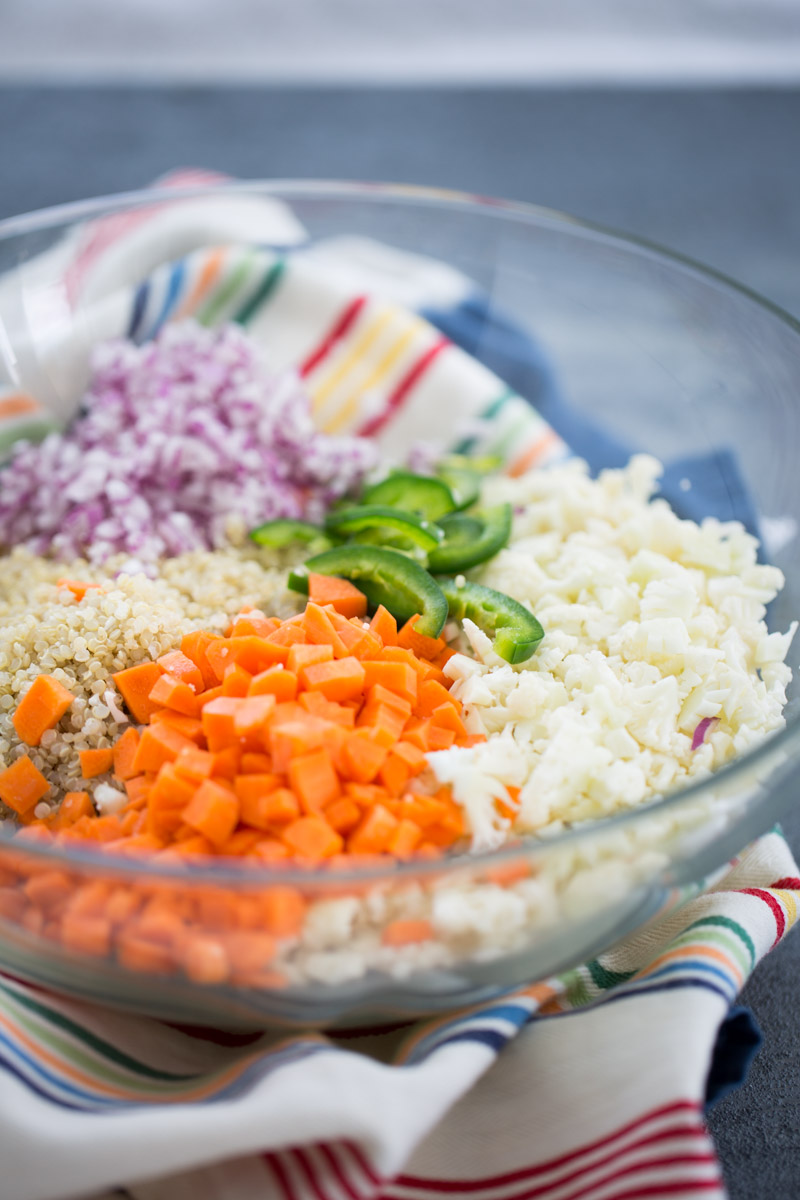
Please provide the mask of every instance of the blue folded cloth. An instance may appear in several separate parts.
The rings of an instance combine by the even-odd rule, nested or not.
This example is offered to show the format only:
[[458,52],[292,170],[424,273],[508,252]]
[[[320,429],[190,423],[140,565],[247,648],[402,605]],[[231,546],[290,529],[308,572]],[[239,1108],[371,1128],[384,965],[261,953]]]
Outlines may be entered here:
[[[445,309],[425,308],[421,314],[461,348],[482,362],[536,409],[579,457],[585,459],[593,471],[625,465],[636,449],[614,438],[594,419],[571,405],[562,392],[552,365],[534,337],[499,310],[484,293],[475,292],[456,307]],[[722,446],[710,453],[685,456],[665,462],[659,492],[680,516],[698,521],[706,517],[740,521],[754,536],[760,536],[756,511],[732,450]]]

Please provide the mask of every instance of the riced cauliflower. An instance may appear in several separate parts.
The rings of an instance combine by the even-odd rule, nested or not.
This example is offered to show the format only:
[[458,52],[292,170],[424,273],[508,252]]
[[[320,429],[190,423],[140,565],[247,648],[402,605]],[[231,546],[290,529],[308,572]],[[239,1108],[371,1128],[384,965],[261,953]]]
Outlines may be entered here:
[[534,657],[514,667],[494,655],[488,637],[467,621],[464,627],[475,657],[457,654],[446,666],[454,695],[465,704],[468,728],[491,736],[487,743],[434,753],[428,758],[439,782],[451,784],[469,819],[474,850],[493,849],[512,831],[547,836],[568,825],[618,814],[710,772],[780,728],[791,670],[785,661],[797,623],[785,633],[769,633],[765,623],[766,606],[784,585],[780,569],[757,562],[758,542],[737,522],[680,520],[665,501],[652,498],[661,469],[656,459],[639,455],[623,470],[607,470],[594,480],[579,459],[514,478],[494,477],[484,486],[486,503],[511,502],[517,514],[510,543],[477,576],[480,582],[514,597],[535,612],[546,634]]

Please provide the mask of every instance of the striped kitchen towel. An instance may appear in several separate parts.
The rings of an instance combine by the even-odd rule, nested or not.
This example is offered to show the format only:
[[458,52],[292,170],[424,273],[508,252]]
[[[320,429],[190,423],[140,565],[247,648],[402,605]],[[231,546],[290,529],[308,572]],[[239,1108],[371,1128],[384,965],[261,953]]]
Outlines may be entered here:
[[[391,1030],[285,1037],[233,1037],[176,1027],[53,996],[9,975],[0,976],[0,1192],[5,1200],[64,1200],[108,1190],[140,1200],[426,1200],[443,1194],[489,1200],[633,1200],[637,1197],[723,1197],[725,1187],[702,1116],[707,1098],[753,1047],[751,1027],[729,1009],[754,965],[794,923],[800,878],[783,838],[775,832],[754,843],[712,888],[592,963],[442,1020]],[[11,440],[66,421],[80,403],[92,343],[101,337],[152,338],[166,321],[190,315],[207,324],[235,319],[271,351],[276,366],[295,364],[306,381],[321,428],[374,435],[390,457],[405,458],[423,434],[440,447],[500,454],[513,472],[561,458],[571,442],[597,467],[622,450],[575,422],[534,339],[497,315],[464,277],[443,265],[361,239],[332,239],[311,245],[288,210],[221,197],[163,207],[89,225],[26,269],[26,286],[51,298],[46,326],[31,332],[26,321],[35,304],[15,308],[19,280],[0,280],[0,315],[17,351],[14,375],[0,384],[0,437]],[[682,497],[721,517],[740,515],[753,527],[744,490],[716,489],[741,511],[715,509],[714,471],[733,468],[722,450],[719,459],[679,465],[694,486]],[[728,1057],[715,1062],[714,1047],[721,1027],[727,1031]]]
[[[591,963],[465,1012],[400,1030],[300,1036],[285,1040],[175,1030],[157,1022],[58,998],[0,975],[0,1153],[4,1200],[58,1200],[80,1196],[150,1200],[427,1200],[446,1195],[486,1200],[660,1200],[675,1196],[720,1200],[725,1195],[720,1168],[702,1114],[713,1089],[731,1081],[733,1050],[741,1060],[753,1051],[752,1028],[729,1008],[757,961],[781,939],[796,919],[800,879],[783,837],[772,832],[746,851],[714,888]],[[724,1062],[714,1062],[714,1045],[723,1026],[728,1048]]]

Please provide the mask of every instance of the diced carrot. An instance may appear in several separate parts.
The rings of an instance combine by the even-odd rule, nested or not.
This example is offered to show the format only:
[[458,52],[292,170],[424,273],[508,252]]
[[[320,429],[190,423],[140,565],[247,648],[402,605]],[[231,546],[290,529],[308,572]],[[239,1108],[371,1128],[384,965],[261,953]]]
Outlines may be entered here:
[[260,638],[251,636],[230,638],[230,644],[233,650],[234,660],[254,675],[260,673],[274,665],[284,665],[285,660],[283,648],[275,644],[272,639],[274,635],[270,634],[268,638]]
[[381,853],[387,851],[389,843],[397,828],[399,822],[385,806],[379,803],[367,810],[357,828],[349,835],[347,845],[351,853]]
[[444,789],[439,792],[439,798],[444,800],[447,810],[440,820],[438,825],[449,830],[457,837],[463,836],[466,831],[466,825],[463,810]]
[[226,949],[220,941],[210,937],[193,934],[185,941],[181,953],[181,961],[186,974],[195,984],[214,985],[222,984],[229,978],[231,967]]
[[148,795],[151,784],[151,780],[145,775],[140,775],[129,779],[125,781],[125,789],[130,805],[136,805]]
[[298,699],[299,704],[308,712],[325,720],[331,721],[341,725],[346,728],[353,728],[355,723],[355,712],[352,708],[348,708],[341,704],[329,701],[318,691],[306,691],[301,693]]
[[130,712],[136,721],[142,724],[147,724],[154,713],[161,707],[150,699],[150,694],[162,671],[156,662],[146,662],[116,673],[112,677]]
[[123,781],[133,778],[137,773],[133,767],[140,740],[139,730],[131,725],[121,736],[117,741],[113,749],[113,772],[116,779]]
[[206,838],[199,834],[182,840],[179,847],[180,855],[184,856],[188,855],[199,856],[211,856],[215,853],[215,849],[211,842]]
[[395,619],[384,606],[380,605],[371,620],[370,629],[381,640],[384,645],[395,645],[397,641],[397,625]]
[[92,779],[111,770],[114,760],[114,750],[109,748],[83,750],[79,754],[82,778],[87,779]]
[[75,698],[73,694],[51,675],[41,674],[34,679],[32,684],[20,701],[12,717],[12,723],[20,740],[31,746],[39,746],[43,732],[53,728],[67,711]]
[[211,667],[206,656],[207,647],[217,639],[215,635],[205,631],[196,631],[183,636],[180,645],[180,651],[199,669],[202,679],[202,688],[206,689],[214,687],[218,681],[216,674]]
[[297,819],[301,814],[299,802],[293,791],[287,788],[278,787],[264,799],[262,806],[263,813],[270,826],[282,826],[293,820]]
[[296,936],[302,928],[306,909],[306,903],[300,891],[292,887],[275,885],[266,889],[260,898],[260,904],[264,927],[268,933],[277,938]]
[[384,801],[386,797],[385,789],[378,785],[368,784],[361,784],[349,782],[345,784],[345,794],[350,797],[362,808],[367,808]]
[[422,831],[416,823],[407,818],[400,818],[399,823],[388,845],[389,852],[397,858],[404,859],[411,857],[422,838]]
[[317,663],[330,661],[334,659],[333,647],[326,645],[319,645],[303,643],[299,643],[290,647],[286,664],[289,671],[299,675],[302,668]]
[[199,787],[190,803],[183,812],[183,821],[204,836],[216,847],[221,846],[235,829],[239,816],[240,803],[233,791],[212,780],[206,780]]
[[307,640],[305,632],[301,625],[287,620],[274,633],[270,634],[267,639],[276,654],[279,650],[283,650],[283,657],[276,659],[285,663],[288,656],[289,646],[299,643],[303,643]]
[[308,576],[309,598],[318,605],[330,604],[341,614],[348,618],[364,616],[367,610],[367,598],[355,585],[346,580],[333,576],[327,576],[309,572]]
[[368,660],[362,664],[365,673],[364,684],[365,689],[379,684],[391,691],[405,697],[413,702],[417,701],[418,687],[417,675],[413,668],[405,662],[395,662]]
[[380,780],[391,796],[399,796],[404,790],[411,776],[411,771],[408,765],[403,759],[392,752],[388,756],[382,765],[378,775]]
[[268,933],[248,930],[225,931],[223,937],[225,946],[231,963],[233,980],[241,985],[259,987],[269,976],[268,965],[274,957],[276,949],[274,940]]
[[120,823],[118,835],[106,842],[106,850],[114,854],[124,854],[133,858],[148,858],[164,849],[164,839],[160,835],[146,832],[125,836]]
[[[92,839],[103,843],[115,840],[121,835],[121,819],[115,814],[110,814],[88,820],[87,825],[91,832]],[[78,821],[73,827],[77,827]]]
[[420,750],[418,746],[413,743],[406,740],[400,740],[393,748],[393,753],[402,759],[407,765],[412,774],[417,774],[425,768],[427,760],[424,752]]
[[273,769],[279,773],[288,773],[290,763],[296,757],[310,752],[325,744],[331,724],[309,715],[300,710],[302,718],[278,724],[273,720],[270,725],[269,734],[269,748],[273,762]]
[[453,731],[457,739],[466,738],[467,732],[453,702],[447,702],[436,707],[431,714],[431,722],[433,726]]
[[33,908],[27,906],[22,915],[21,922],[21,926],[36,936],[41,936],[45,922],[44,914]]
[[286,861],[290,856],[290,852],[286,845],[282,842],[274,838],[265,838],[254,847],[254,855],[266,862],[272,864],[278,864]]
[[257,609],[243,610],[235,619],[232,626],[231,635],[235,637],[244,636],[254,636],[262,638],[266,638],[280,626],[279,618],[269,618],[261,611]]
[[289,779],[292,790],[298,798],[304,811],[308,813],[316,813],[337,798],[341,792],[339,780],[331,762],[330,754],[323,748],[311,753],[293,758],[289,765]]
[[448,849],[458,840],[457,835],[451,830],[440,824],[435,824],[426,828],[424,832],[426,841],[419,846],[430,844],[442,849]]
[[189,685],[175,677],[168,674],[162,674],[152,688],[149,698],[154,704],[171,709],[190,717],[195,717],[199,710],[198,697]]
[[446,645],[431,663],[440,670],[442,670],[446,664],[456,653],[456,651]]
[[431,723],[428,730],[428,750],[433,751],[450,748],[456,740],[456,736],[453,730],[445,728],[441,726],[435,726]]
[[366,667],[371,664],[363,664],[353,657],[344,656],[335,662],[320,663],[303,668],[300,677],[301,681],[307,689],[320,691],[329,701],[345,701],[360,696],[364,687]]
[[487,881],[503,887],[507,887],[524,879],[529,878],[532,873],[532,868],[530,863],[524,860],[515,860],[510,862],[504,863],[485,869],[484,874]]
[[[337,622],[337,631],[349,654],[352,654],[352,648],[360,642],[365,634],[369,633],[369,630],[364,628],[359,621],[346,620],[340,617],[340,623]],[[331,618],[333,624],[333,614],[329,613]],[[375,637],[371,633],[369,637]],[[377,639],[374,639],[377,645]]]
[[112,897],[113,893],[111,885],[101,880],[90,882],[76,887],[74,881],[71,886],[69,899],[66,906],[69,911],[78,915],[93,916],[107,915],[107,908]]
[[28,755],[23,755],[10,766],[0,773],[0,799],[22,817],[26,817],[50,789],[50,783],[34,764]]
[[347,656],[347,650],[329,616],[323,608],[313,602],[309,602],[306,607],[302,623],[307,641],[314,644],[322,644],[332,647],[335,658],[343,658]]
[[391,749],[400,738],[404,731],[405,721],[404,715],[395,708],[384,705],[373,706],[368,704],[364,708],[358,718],[357,723],[359,727],[371,730],[373,737],[387,749]]
[[317,861],[340,852],[343,847],[343,839],[321,816],[311,815],[301,817],[289,824],[282,834],[282,839],[288,848],[301,858]]
[[225,749],[236,742],[236,737],[234,723],[235,715],[244,702],[242,698],[222,696],[204,705],[202,710],[201,721],[209,750],[213,753]]
[[400,919],[390,923],[384,928],[381,941],[385,945],[398,947],[417,943],[433,939],[434,933],[429,921],[422,919]]
[[460,711],[460,705],[441,684],[433,680],[426,680],[420,684],[415,710],[416,715],[424,717],[430,716],[437,707],[447,703],[456,706],[457,712]]
[[379,639],[368,628],[358,627],[352,627],[348,631],[340,630],[340,636],[347,647],[349,655],[355,657],[361,661],[378,658],[383,650],[383,646]]
[[271,717],[270,726],[276,728],[288,724],[293,724],[297,722],[303,722],[307,720],[306,712],[298,702],[294,701],[279,702],[276,705]]
[[56,581],[56,586],[70,591],[75,597],[76,601],[80,602],[84,597],[87,591],[91,589],[94,590],[104,591],[101,585],[97,583],[86,582],[70,580],[65,578],[61,578]]
[[123,887],[113,889],[102,907],[102,912],[111,922],[115,926],[120,926],[127,923],[141,907],[142,900],[139,892]]
[[[201,722],[198,717],[190,717],[167,708],[155,712],[151,720],[151,725],[164,724],[169,726],[200,746],[204,739]],[[207,693],[198,698],[199,704],[203,701]]]
[[378,742],[368,729],[360,729],[353,732],[347,739],[343,748],[343,765],[348,778],[358,783],[371,783],[377,776],[388,754],[387,747]]
[[198,787],[198,782],[183,775],[178,771],[174,763],[166,763],[161,768],[149,791],[148,806],[151,810],[160,807],[182,811],[185,806],[190,803]]
[[57,870],[49,870],[34,875],[23,885],[23,889],[30,902],[46,912],[54,908],[61,908],[74,892],[74,882],[65,872]]
[[347,833],[357,825],[361,817],[361,810],[358,805],[351,797],[344,796],[325,807],[325,818],[334,830],[340,833]]
[[206,686],[203,674],[199,666],[181,650],[173,650],[158,658],[157,662],[164,672],[190,687],[196,693],[201,692]]
[[402,735],[404,742],[412,744],[425,753],[429,748],[429,733],[431,726],[430,719],[411,718],[406,724],[403,730]]
[[16,923],[20,921],[27,907],[27,903],[23,893],[15,887],[0,887],[0,917]]
[[447,805],[435,797],[425,794],[409,792],[402,797],[399,811],[401,819],[409,819],[421,828],[438,823],[447,813]]
[[231,835],[218,849],[218,853],[225,856],[246,856],[252,854],[256,844],[262,840],[264,835],[263,830],[244,825],[236,829]]
[[66,792],[59,806],[52,826],[53,830],[62,830],[72,825],[82,817],[94,817],[94,809],[88,792],[82,791]]
[[235,661],[230,639],[219,637],[210,642],[205,648],[205,657],[217,683],[222,682],[226,668]]
[[274,696],[278,702],[294,701],[297,693],[297,676],[292,672],[279,666],[275,666],[254,676],[248,690],[248,695],[252,696],[268,694]]
[[146,814],[138,810],[126,806],[122,813],[122,820],[121,825],[123,837],[131,836],[143,830],[146,825]]
[[132,765],[132,770],[136,774],[148,771],[158,771],[165,762],[174,762],[181,750],[193,747],[193,743],[176,730],[165,724],[161,723],[147,727],[142,733]]
[[382,685],[378,684],[370,687],[366,692],[367,704],[373,706],[386,705],[403,713],[406,719],[411,716],[412,704],[409,699],[392,691]]
[[248,697],[244,699],[234,715],[234,732],[237,738],[241,739],[251,751],[259,752],[263,746],[263,740],[266,734],[266,724],[270,715],[276,706],[275,696],[270,694],[262,694]]
[[418,684],[427,678],[429,674],[435,670],[425,660],[419,659],[411,650],[398,646],[384,647],[378,657],[381,662],[403,663],[413,670],[417,677]]
[[412,651],[417,657],[431,661],[435,659],[447,645],[443,637],[432,638],[417,632],[415,627],[420,619],[420,615],[414,615],[406,622],[398,632],[397,641],[398,646]]
[[211,777],[214,765],[214,755],[193,745],[182,749],[175,760],[175,768],[180,774],[198,782]]
[[89,917],[66,912],[63,916],[59,937],[67,949],[97,957],[105,957],[110,954],[112,925],[107,918],[101,916]]
[[240,771],[241,750],[238,744],[234,744],[214,753],[213,758],[212,776],[227,780],[232,781]]
[[120,964],[131,971],[157,974],[169,974],[174,970],[175,962],[172,948],[140,936],[131,931],[123,930],[118,933],[116,940],[116,953]]
[[242,698],[247,696],[254,676],[238,662],[232,662],[224,671],[222,687],[223,695]]
[[[237,775],[233,781],[234,790],[240,802],[241,819],[247,824],[263,830],[269,830],[271,822],[264,812],[264,800],[280,786],[280,777],[273,774],[263,775]],[[295,801],[295,815],[299,815],[299,809]]]
[[241,774],[267,774],[271,772],[272,768],[272,761],[271,756],[265,753],[257,753],[245,751],[241,756],[240,765],[240,770]]

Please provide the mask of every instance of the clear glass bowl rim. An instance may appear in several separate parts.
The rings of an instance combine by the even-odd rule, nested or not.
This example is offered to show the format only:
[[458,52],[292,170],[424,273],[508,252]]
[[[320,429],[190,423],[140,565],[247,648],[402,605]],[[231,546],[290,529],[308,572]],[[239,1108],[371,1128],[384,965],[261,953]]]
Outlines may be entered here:
[[[213,183],[143,189],[72,202],[0,220],[0,243],[64,225],[111,215],[118,210],[228,194],[258,194],[282,201],[298,198],[371,201],[441,209],[472,210],[486,217],[559,230],[590,241],[610,243],[633,255],[658,261],[666,268],[739,295],[770,314],[795,334],[800,336],[800,322],[776,304],[723,273],[658,244],[545,206],[446,189],[386,182],[311,179],[223,180]],[[656,815],[666,814],[701,799],[713,787],[735,781],[774,754],[781,754],[789,769],[800,765],[800,714],[765,741],[712,774],[631,811],[583,824],[547,839],[525,836],[494,851],[467,854],[419,863],[411,862],[349,870],[324,871],[316,867],[274,868],[242,864],[222,865],[209,858],[189,868],[70,847],[57,848],[26,841],[16,842],[13,835],[0,830],[0,848],[77,869],[90,868],[111,875],[136,878],[139,883],[173,881],[194,886],[240,885],[249,887],[281,883],[307,887],[439,876],[468,868],[475,870],[499,866],[528,852],[541,855],[582,842],[588,837],[623,832]]]

